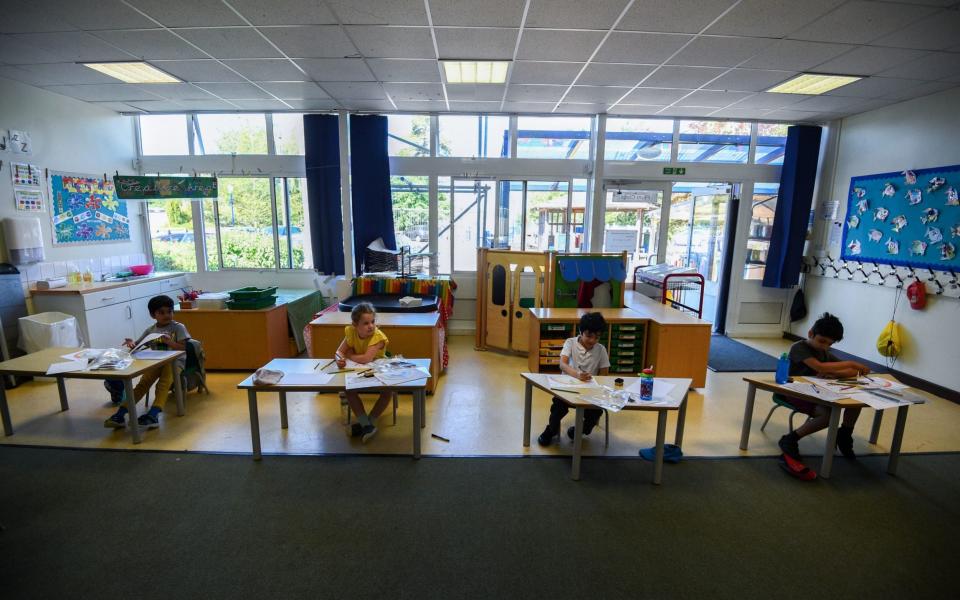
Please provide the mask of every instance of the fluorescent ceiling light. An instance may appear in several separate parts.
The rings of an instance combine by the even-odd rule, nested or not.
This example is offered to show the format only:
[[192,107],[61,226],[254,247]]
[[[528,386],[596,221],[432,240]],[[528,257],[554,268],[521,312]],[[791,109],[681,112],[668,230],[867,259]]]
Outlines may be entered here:
[[509,61],[483,61],[461,60],[442,60],[447,84],[500,84],[505,83],[509,65]]
[[180,80],[144,62],[109,62],[107,63],[80,63],[87,67],[127,83],[147,84],[152,83],[180,83]]
[[773,93],[818,95],[849,84],[861,79],[862,77],[805,73],[794,78],[768,89],[767,92]]

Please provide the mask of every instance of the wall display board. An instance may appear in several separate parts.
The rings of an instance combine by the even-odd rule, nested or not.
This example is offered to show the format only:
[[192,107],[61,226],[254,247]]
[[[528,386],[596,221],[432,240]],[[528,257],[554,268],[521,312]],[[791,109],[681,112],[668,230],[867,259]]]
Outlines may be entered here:
[[73,245],[130,241],[130,221],[128,216],[126,203],[118,201],[115,195],[113,182],[96,176],[62,173],[50,171],[49,176],[49,192],[53,230],[53,245]]
[[841,249],[844,260],[942,270],[960,270],[960,260],[957,255],[960,243],[960,165],[852,177],[851,181]]
[[199,198],[218,198],[218,183],[216,177],[196,177],[124,176],[117,175],[113,178],[118,198],[122,200]]

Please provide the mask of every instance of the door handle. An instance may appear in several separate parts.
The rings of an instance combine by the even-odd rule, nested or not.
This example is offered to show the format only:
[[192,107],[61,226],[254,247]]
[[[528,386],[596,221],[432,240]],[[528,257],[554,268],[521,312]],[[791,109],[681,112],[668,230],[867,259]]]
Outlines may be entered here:
[[101,300],[103,302],[111,300],[115,298],[114,296],[109,296],[111,297],[102,297]]
[[126,308],[128,315],[128,319],[132,319],[132,310],[130,306],[128,305]]
[[518,319],[522,318],[523,314],[522,311],[516,311],[515,315]]

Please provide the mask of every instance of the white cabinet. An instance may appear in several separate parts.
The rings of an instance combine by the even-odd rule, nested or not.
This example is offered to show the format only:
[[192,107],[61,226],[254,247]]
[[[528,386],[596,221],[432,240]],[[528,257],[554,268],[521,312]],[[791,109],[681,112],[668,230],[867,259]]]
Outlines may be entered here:
[[134,336],[129,336],[135,339],[139,336],[149,327],[155,324],[155,320],[151,316],[147,307],[151,297],[142,297],[131,300],[128,305],[132,314],[132,323]]
[[117,347],[126,338],[136,338],[130,303],[121,303],[86,311],[85,317],[87,329],[89,333],[88,346],[95,348],[106,348]]

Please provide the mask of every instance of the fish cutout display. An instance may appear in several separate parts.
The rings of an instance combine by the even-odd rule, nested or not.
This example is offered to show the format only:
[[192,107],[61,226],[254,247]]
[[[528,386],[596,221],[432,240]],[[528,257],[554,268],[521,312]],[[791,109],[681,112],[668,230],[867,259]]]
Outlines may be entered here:
[[956,250],[955,246],[951,243],[944,243],[940,248],[940,260],[951,260],[955,258],[956,254]]
[[900,232],[908,223],[907,218],[903,215],[899,215],[891,221],[891,229],[895,232]]
[[851,215],[848,219],[847,224],[850,229],[855,229],[859,226],[860,220],[857,215]]
[[868,237],[869,241],[878,243],[882,240],[883,232],[877,229],[871,229],[868,233]]
[[895,185],[890,182],[885,182],[884,188],[882,192],[882,196],[887,197],[893,197],[895,194],[897,189]]
[[869,210],[869,201],[866,199],[862,199],[857,202],[857,209],[859,214],[863,214]]
[[937,221],[939,216],[939,210],[935,208],[928,208],[924,210],[920,220],[924,224]]
[[914,172],[910,170],[902,171],[904,178],[905,184],[912,185],[916,183],[916,176]]
[[906,191],[905,195],[910,205],[916,205],[922,203],[922,194],[921,190],[917,189],[910,189]]
[[866,190],[863,188],[856,187],[853,189],[853,193],[856,198],[861,199],[865,197],[866,195]]
[[956,188],[952,187],[948,187],[946,191],[946,200],[945,205],[950,206],[956,206],[960,205],[960,197]]
[[914,240],[911,245],[909,252],[910,255],[915,256],[921,256],[925,255],[928,245],[927,243],[920,240]]
[[938,227],[928,226],[926,230],[925,236],[930,244],[935,244],[943,241],[943,233]]
[[956,224],[951,227],[951,237],[954,238],[960,238],[960,224]]
[[929,180],[927,190],[928,193],[933,193],[940,189],[946,182],[945,178],[941,177],[934,177]]
[[857,255],[861,254],[861,244],[859,240],[853,240],[847,246],[849,250],[852,255]]
[[889,214],[889,210],[884,207],[879,207],[875,210],[874,217],[874,221],[881,221],[881,222],[886,220]]
[[891,238],[887,240],[886,245],[886,250],[888,254],[894,255],[899,254],[899,242]]

